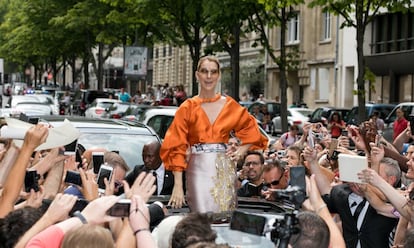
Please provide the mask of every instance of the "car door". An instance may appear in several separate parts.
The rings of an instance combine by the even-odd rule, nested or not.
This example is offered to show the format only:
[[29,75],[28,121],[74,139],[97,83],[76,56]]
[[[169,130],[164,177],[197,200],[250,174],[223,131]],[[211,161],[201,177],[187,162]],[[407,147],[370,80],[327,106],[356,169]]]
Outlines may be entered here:
[[157,133],[161,139],[164,139],[166,133],[173,120],[174,117],[173,116],[161,115],[155,115],[148,120],[147,125],[151,127]]

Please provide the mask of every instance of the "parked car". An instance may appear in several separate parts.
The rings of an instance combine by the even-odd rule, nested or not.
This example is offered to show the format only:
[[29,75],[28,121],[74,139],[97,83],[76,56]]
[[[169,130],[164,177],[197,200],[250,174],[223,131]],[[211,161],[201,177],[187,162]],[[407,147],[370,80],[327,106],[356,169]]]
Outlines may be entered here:
[[[303,133],[303,125],[304,123],[309,121],[309,117],[312,113],[314,109],[302,108],[298,108],[294,107],[296,108],[288,108],[288,112],[287,110],[288,116],[288,127],[292,126],[293,125],[297,125],[299,128],[299,133]],[[281,120],[280,116],[277,116],[272,119],[273,125],[273,131],[272,135],[280,134],[282,133],[282,129]]]
[[130,114],[136,107],[137,109],[137,105],[131,103],[125,102],[116,102],[118,103],[114,103],[110,108],[108,115],[109,118],[120,119],[126,115]]
[[350,108],[346,108],[328,107],[317,107],[310,116],[309,118],[309,122],[314,123],[320,122],[321,123],[326,126],[327,126],[329,119],[330,121],[331,115],[335,112],[339,112],[340,116],[343,121],[347,122],[347,115],[350,111]]
[[11,92],[12,95],[21,95],[25,94],[26,88],[27,88],[27,84],[23,82],[14,82],[11,87],[12,87]]
[[384,119],[385,127],[383,131],[383,137],[387,140],[391,142],[393,141],[393,132],[394,122],[396,119],[396,110],[401,107],[404,112],[406,120],[407,119],[408,119],[410,115],[414,114],[414,102],[404,102],[396,105],[386,118]]
[[97,98],[110,98],[111,93],[110,92],[94,90],[81,90],[80,96],[79,99],[74,99],[72,108],[74,112],[82,116],[86,115],[85,114],[86,109],[89,108],[90,104]]
[[111,108],[115,103],[119,103],[120,101],[115,99],[103,98],[96,98],[85,111],[85,117],[94,118],[108,118],[108,114]]
[[26,102],[22,103],[19,103],[15,106],[13,110],[15,115],[23,113],[28,116],[36,116],[53,115],[53,111],[50,106],[50,105],[46,103],[36,102]]
[[35,103],[39,103],[43,104],[48,105],[50,109],[49,114],[58,114],[58,110],[55,108],[57,108],[52,97],[48,95],[41,95],[33,94],[31,95],[14,95],[10,96],[6,105],[5,106],[6,108],[10,108],[15,109],[18,104],[22,104],[24,103],[28,104]]
[[363,121],[368,120],[371,115],[375,112],[378,111],[380,115],[378,116],[382,119],[385,119],[388,115],[393,109],[396,105],[394,104],[378,104],[368,103],[364,105],[366,109],[366,114],[365,118],[362,121],[358,120],[358,106],[353,107],[349,113],[348,112],[347,120],[347,124],[356,125],[358,125]]
[[248,109],[249,113],[253,113],[253,109],[256,107],[260,107],[258,108],[261,109],[264,107],[262,106],[266,106],[269,113],[270,113],[271,117],[272,118],[280,115],[280,103],[278,103],[274,101],[257,101],[253,103],[248,107]]
[[81,134],[77,142],[82,145],[87,149],[100,147],[110,151],[118,151],[131,169],[136,165],[143,164],[143,160],[141,155],[143,146],[147,143],[153,141],[161,142],[161,141],[157,134],[149,127],[140,123],[136,123],[113,119],[100,119],[75,116],[41,116],[39,121],[48,123],[55,127],[63,124],[63,120],[67,119],[79,130]]
[[[146,109],[142,116],[140,121],[154,129],[154,130],[160,137],[160,138],[164,139],[166,133],[174,118],[177,108],[178,107],[167,107],[165,106],[160,108],[150,108]],[[263,129],[260,125],[258,125],[261,133],[267,138],[269,142],[268,145],[272,145],[276,140],[270,136]]]

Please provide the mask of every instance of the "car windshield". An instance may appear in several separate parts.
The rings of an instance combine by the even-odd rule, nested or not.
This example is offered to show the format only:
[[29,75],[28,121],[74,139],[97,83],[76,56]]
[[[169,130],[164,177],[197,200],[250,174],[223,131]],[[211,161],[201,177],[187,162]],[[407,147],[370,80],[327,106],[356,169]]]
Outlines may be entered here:
[[82,145],[87,149],[96,148],[104,148],[109,151],[119,151],[119,154],[123,157],[130,168],[132,168],[136,165],[140,165],[143,164],[142,155],[142,150],[144,145],[148,142],[157,140],[155,136],[147,136],[141,135],[137,139],[137,135],[131,134],[109,133],[91,133],[85,132],[81,130],[81,135],[78,140],[78,143]]

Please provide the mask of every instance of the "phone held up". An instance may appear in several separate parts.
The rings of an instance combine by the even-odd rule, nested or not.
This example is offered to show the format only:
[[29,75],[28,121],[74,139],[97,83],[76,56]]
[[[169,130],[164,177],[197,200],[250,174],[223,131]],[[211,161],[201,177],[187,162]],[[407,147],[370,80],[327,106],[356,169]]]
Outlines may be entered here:
[[65,145],[64,148],[65,148],[64,155],[75,155],[77,146],[77,140],[75,140],[69,144]]
[[79,172],[67,170],[64,182],[67,183],[73,184],[75,185],[82,186],[82,181]]
[[25,183],[24,181],[25,188],[25,192],[30,192],[31,188],[32,189],[36,192],[40,191],[39,190],[39,185],[38,181],[40,178],[40,176],[35,169],[30,171],[26,171],[25,178]]
[[297,186],[300,190],[306,191],[306,186],[305,171],[305,167],[300,165],[296,166],[294,166],[290,167],[290,178],[289,185],[293,187],[293,186]]
[[104,152],[92,152],[92,154],[93,170],[95,174],[98,174],[99,171],[102,164],[103,166],[104,162]]
[[113,167],[106,165],[101,165],[99,170],[98,177],[98,182],[97,180],[98,186],[98,190],[100,193],[104,193],[106,188],[105,182],[104,179],[105,178],[109,181],[111,180],[113,172]]
[[115,203],[109,210],[108,208],[107,214],[111,216],[118,217],[128,217],[130,213],[130,209],[131,201],[130,199],[122,199]]

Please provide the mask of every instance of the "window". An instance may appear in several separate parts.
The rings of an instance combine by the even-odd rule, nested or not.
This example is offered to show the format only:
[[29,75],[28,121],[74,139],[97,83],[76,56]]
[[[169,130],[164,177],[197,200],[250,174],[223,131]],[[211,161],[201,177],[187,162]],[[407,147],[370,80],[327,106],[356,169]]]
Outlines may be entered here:
[[287,25],[288,27],[288,32],[287,36],[288,40],[288,44],[294,43],[298,43],[299,41],[299,13],[294,17],[293,17],[289,20]]
[[319,100],[328,100],[329,98],[329,69],[327,68],[319,68],[318,70],[319,94]]
[[331,16],[329,12],[324,12],[322,15],[322,19],[323,23],[322,28],[322,37],[321,37],[323,41],[330,40],[331,38]]

